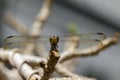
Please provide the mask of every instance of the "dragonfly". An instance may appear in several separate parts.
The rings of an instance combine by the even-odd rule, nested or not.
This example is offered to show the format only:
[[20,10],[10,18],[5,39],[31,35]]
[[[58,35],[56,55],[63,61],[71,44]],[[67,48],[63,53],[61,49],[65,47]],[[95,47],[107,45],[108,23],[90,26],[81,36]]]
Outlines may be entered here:
[[[54,48],[55,50],[58,46],[58,43],[61,47],[59,48],[63,48],[65,42],[74,41],[74,40],[70,37],[75,36],[78,38],[79,46],[76,48],[81,49],[83,49],[98,45],[101,45],[102,47],[102,43],[101,41],[105,39],[106,39],[106,35],[105,35],[102,33],[85,33],[83,34],[70,35],[58,36],[51,36],[53,37],[49,36],[37,36],[37,39],[36,44],[44,44],[44,43],[51,46],[53,45],[55,46]],[[25,48],[27,43],[33,39],[32,37],[28,36],[10,36],[6,38],[4,42],[4,48],[8,49],[19,48]]]

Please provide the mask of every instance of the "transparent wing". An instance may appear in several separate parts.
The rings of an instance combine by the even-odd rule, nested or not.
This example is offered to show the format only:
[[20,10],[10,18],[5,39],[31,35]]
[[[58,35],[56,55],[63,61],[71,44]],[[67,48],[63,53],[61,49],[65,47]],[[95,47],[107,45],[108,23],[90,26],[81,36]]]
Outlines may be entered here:
[[[86,39],[90,40],[94,40],[94,39],[98,40],[102,40],[106,39],[106,35],[105,35],[102,33],[87,33],[83,34],[77,34],[74,36],[78,36],[81,40],[83,39],[85,39],[88,40]],[[73,36],[75,35],[65,35],[66,36],[61,36],[59,37],[64,39],[64,37],[67,37],[65,38]]]
[[[33,38],[29,36],[11,36],[7,37],[4,41],[4,48],[8,49],[17,48],[25,48],[27,43],[30,43],[28,42],[32,41]],[[47,43],[47,45],[50,44],[49,41],[50,36],[41,36],[43,37],[38,37],[37,44],[41,42],[42,43]]]
[[[88,47],[90,47],[96,45],[101,44],[101,40],[103,40],[107,37],[102,33],[88,33],[86,34],[79,34],[74,36],[77,36],[79,39],[79,45],[81,46],[77,47],[81,49]],[[11,37],[7,37],[5,40],[4,47],[10,49],[15,48],[19,48],[24,47],[27,45],[25,44],[29,42],[27,41],[31,41],[29,40],[33,39],[27,36],[9,36]],[[66,36],[62,36],[58,37],[60,38],[59,44],[58,45],[63,47],[64,42],[68,40],[68,41],[72,41],[71,36],[73,35],[64,35]],[[50,45],[50,44],[49,40],[50,36],[40,36],[38,39],[37,43],[43,43],[44,44],[45,42],[45,45]]]
[[14,48],[18,48],[25,47],[27,41],[27,37],[23,36],[10,36],[6,38],[4,42],[4,48],[10,49]]
[[78,49],[82,50],[85,49],[96,46],[102,46],[102,42],[99,40],[83,40],[79,41],[79,44]]

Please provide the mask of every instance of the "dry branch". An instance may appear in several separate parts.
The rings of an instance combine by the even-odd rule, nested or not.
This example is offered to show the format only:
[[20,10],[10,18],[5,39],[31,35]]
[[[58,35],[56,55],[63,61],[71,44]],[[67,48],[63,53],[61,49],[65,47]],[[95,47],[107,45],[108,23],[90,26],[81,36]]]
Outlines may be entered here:
[[4,17],[5,22],[18,31],[22,34],[25,35],[27,35],[29,32],[26,26],[26,25],[23,24],[18,21],[12,16],[8,13],[6,13]]
[[61,75],[61,76],[68,77],[77,78],[77,80],[97,80],[94,78],[89,78],[82,76],[76,74],[71,72],[61,65],[59,64],[57,64],[55,69],[57,73]]
[[41,58],[37,56],[27,55],[23,55],[24,59],[28,62],[27,63],[34,67],[42,67],[47,66],[47,60],[45,58]]
[[60,63],[62,63],[70,59],[78,57],[84,57],[96,55],[100,52],[98,51],[101,51],[109,46],[110,46],[117,43],[119,39],[120,35],[120,33],[116,33],[113,37],[109,38],[106,39],[102,41],[102,46],[98,46],[100,45],[92,47],[81,51],[76,49],[71,51],[71,53],[68,49],[68,52],[66,51],[62,53],[64,55],[61,56]]
[[51,52],[50,52],[47,63],[47,67],[42,68],[44,69],[44,73],[42,77],[41,76],[41,80],[48,80],[51,74],[52,73],[54,73],[52,72],[56,69],[54,69],[56,64],[57,64],[58,60],[59,60],[60,56],[58,53],[58,52],[53,51]]
[[0,80],[9,80],[8,76],[6,74],[5,69],[4,71],[5,67],[4,69],[5,65],[3,68],[3,64],[0,63]]
[[47,19],[49,15],[52,3],[52,0],[45,0],[43,4],[42,8],[38,14],[38,15],[32,27],[30,35],[31,34],[33,36],[39,36],[41,33],[41,29],[43,26],[43,25]]
[[[0,68],[3,73],[3,75],[1,73],[1,77],[0,80],[18,80],[19,79],[20,80],[24,80],[22,78],[16,69],[9,69],[2,63],[0,63]],[[12,73],[12,74],[11,75],[11,73]],[[2,78],[3,76],[3,79]]]
[[[90,56],[98,54],[98,52],[108,47],[109,46],[118,42],[118,38],[120,37],[120,33],[119,33],[117,34],[111,38],[107,38],[106,40],[102,41],[103,46],[102,47],[100,46],[90,47],[92,48],[86,49],[81,51],[76,49],[77,47],[77,42],[73,43],[72,44],[68,42],[68,44],[64,46],[66,47],[67,45],[66,51],[62,53],[62,56],[59,62],[58,61],[60,57],[60,56],[58,53],[58,52],[53,51],[49,53],[48,59],[42,58],[36,56],[26,55],[21,55],[20,52],[17,51],[13,49],[14,50],[10,50],[0,49],[0,58],[3,62],[8,61],[9,61],[11,65],[15,67],[19,73],[18,76],[22,75],[25,79],[30,80],[50,80],[97,80],[93,78],[89,78],[77,75],[78,74],[73,73],[69,70],[64,67],[63,67],[62,63],[70,59],[78,57],[83,57]],[[42,29],[44,24],[47,20],[51,9],[52,1],[53,0],[45,0],[41,10],[40,11],[37,16],[35,21],[32,26],[31,31],[28,31],[27,27],[24,24],[20,23],[9,14],[6,14],[5,17],[4,16],[6,22],[14,28],[21,33],[25,35],[33,36],[33,44],[32,42],[28,44],[26,49],[25,53],[32,53],[34,50],[39,53],[43,56],[44,56],[43,52],[40,52],[39,48],[40,49],[41,49],[39,45],[36,46],[35,43],[37,41],[37,37],[35,36],[40,36],[41,34]],[[59,74],[65,77],[62,78],[55,78],[49,79],[51,74],[54,70]],[[31,67],[42,67],[44,71],[42,77],[39,73],[41,72],[36,69],[35,70]],[[10,78],[14,80],[17,78]],[[0,71],[1,74],[4,74],[4,71],[3,73]],[[5,76],[12,77],[11,75],[9,76],[7,75]],[[21,80],[20,78],[19,76],[19,80]]]
[[[78,79],[78,76],[80,80],[94,80],[94,78],[89,78],[75,74],[71,72],[61,65],[62,64],[57,63],[57,65],[55,67],[55,71],[60,75],[65,77],[77,77]],[[40,58],[36,56],[26,55],[23,56],[26,61],[31,65],[34,67],[40,67],[40,66],[41,63],[43,66],[41,66],[42,67],[46,68],[45,67],[47,68],[47,64],[46,66],[47,62],[45,58]],[[43,64],[43,63],[44,63],[45,64]],[[53,64],[52,63],[52,65],[53,65]],[[68,78],[66,78],[66,79],[67,79]],[[50,80],[51,80],[51,79],[50,78]]]
[[71,77],[65,77],[61,78],[53,78],[48,80],[97,80],[95,79],[84,79]]
[[36,80],[40,80],[40,78],[39,71],[33,70],[31,66],[28,64],[27,63],[24,58],[20,55],[20,53],[15,50],[10,51],[12,50],[8,50],[0,49],[0,59],[4,61],[6,61],[6,60],[10,62],[11,65],[17,68],[21,76],[22,75],[25,79],[30,80],[35,79]]
[[[34,36],[40,36],[43,25],[47,19],[49,15],[52,3],[52,0],[45,0],[43,4],[42,8],[38,14],[34,23],[33,24],[32,28],[31,29],[31,33],[30,31],[29,35],[34,37],[33,40],[34,38],[34,42],[36,42],[37,38],[37,37]],[[40,50],[36,50],[35,47],[36,47],[35,44],[36,43],[29,43],[26,48],[25,53],[32,53],[34,49],[35,50],[37,51],[35,52],[37,52]],[[40,46],[36,46],[38,47]],[[40,49],[41,48],[39,48],[39,49]],[[41,54],[42,54],[42,53],[41,52]]]

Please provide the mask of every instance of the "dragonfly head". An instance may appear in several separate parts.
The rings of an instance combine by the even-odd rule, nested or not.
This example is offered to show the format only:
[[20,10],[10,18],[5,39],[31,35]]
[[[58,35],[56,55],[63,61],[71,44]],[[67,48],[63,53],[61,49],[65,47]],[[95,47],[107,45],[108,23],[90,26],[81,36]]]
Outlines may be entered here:
[[49,40],[51,44],[58,44],[59,41],[59,37],[57,36],[51,36]]

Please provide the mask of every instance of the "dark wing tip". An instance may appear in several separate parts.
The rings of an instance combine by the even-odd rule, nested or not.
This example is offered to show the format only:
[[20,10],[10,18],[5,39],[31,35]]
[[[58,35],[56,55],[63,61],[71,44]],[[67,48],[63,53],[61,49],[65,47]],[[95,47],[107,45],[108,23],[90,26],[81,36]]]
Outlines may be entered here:
[[105,35],[103,33],[99,33],[99,32],[96,34],[103,35]]
[[102,33],[99,32],[96,34],[101,35],[102,35],[104,39],[106,39],[106,35]]
[[11,38],[15,36],[9,36],[6,38]]
[[102,42],[100,40],[96,39],[93,41]]
[[4,39],[4,44],[7,44],[7,45],[11,44],[13,44],[9,42],[9,44],[8,42],[9,38],[15,37],[13,36],[8,36],[8,37]]
[[14,43],[9,42],[11,43],[6,43],[7,45],[12,44]]

